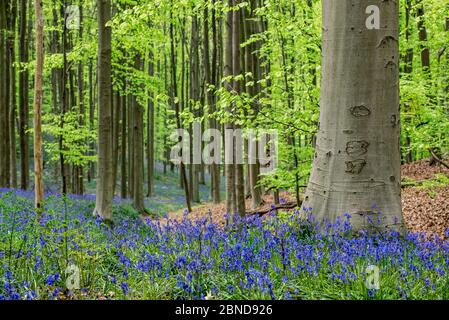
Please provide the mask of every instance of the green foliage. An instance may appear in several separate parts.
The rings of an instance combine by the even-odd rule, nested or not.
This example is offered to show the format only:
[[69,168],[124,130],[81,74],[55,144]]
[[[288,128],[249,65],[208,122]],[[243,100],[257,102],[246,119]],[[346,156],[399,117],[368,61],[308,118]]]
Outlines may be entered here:
[[[60,115],[52,114],[46,114],[43,118],[43,133],[44,133],[56,138],[52,140],[48,139],[44,139],[44,148],[49,155],[51,161],[57,162],[60,158],[60,154],[62,154],[66,163],[82,166],[94,161],[96,161],[96,156],[90,156],[92,150],[90,149],[91,143],[96,140],[96,131],[92,131],[86,126],[79,126],[82,115],[81,117],[77,112],[69,112],[64,114],[64,118],[63,121]],[[59,141],[62,137],[62,149]]]

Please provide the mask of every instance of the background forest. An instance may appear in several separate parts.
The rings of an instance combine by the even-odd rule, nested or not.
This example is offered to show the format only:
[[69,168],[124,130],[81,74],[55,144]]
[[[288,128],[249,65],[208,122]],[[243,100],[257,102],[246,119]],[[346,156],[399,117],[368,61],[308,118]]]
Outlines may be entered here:
[[[322,239],[309,222],[296,220],[285,211],[279,211],[280,219],[262,223],[254,214],[246,222],[236,218],[235,225],[228,225],[229,213],[265,214],[280,209],[294,209],[301,205],[312,167],[319,119],[322,45],[322,1],[302,0],[96,0],[41,0],[43,35],[37,30],[35,3],[30,0],[5,0],[0,3],[0,152],[0,258],[4,289],[0,289],[0,297],[7,298],[179,298],[335,298],[417,298],[421,297],[448,298],[447,280],[440,279],[448,264],[445,248],[435,245],[433,256],[422,256],[419,236],[379,238],[377,247],[360,250],[348,257],[336,248],[365,246],[372,238]],[[405,174],[402,187],[439,187],[448,185],[445,158],[449,151],[449,5],[447,0],[399,0],[401,159]],[[276,129],[278,133],[278,168],[262,175],[260,165],[176,165],[170,161],[170,150],[176,142],[170,136],[178,127],[192,131],[196,121],[204,128]],[[35,167],[34,173],[43,175],[45,199],[34,211],[33,141],[38,58],[35,43],[43,36],[42,104],[43,168]],[[390,256],[384,280],[397,291],[366,291],[358,285],[359,257],[372,255],[379,264]],[[414,211],[419,204],[406,202],[404,206],[412,214],[407,226],[414,231],[430,230],[444,237],[449,224],[443,221],[435,230]],[[408,281],[413,274],[397,274],[403,252],[395,251],[401,245],[412,253],[406,257],[423,275],[409,286],[394,281]],[[74,265],[81,274],[81,290],[63,290]],[[439,168],[436,176],[417,178],[414,170],[435,172],[419,160],[428,159]],[[181,219],[192,212],[203,219],[193,222],[187,218],[171,227],[166,218]],[[91,215],[95,209],[104,220],[114,220],[115,229],[108,229]],[[214,217],[229,231],[205,222]],[[344,222],[336,227],[344,234],[349,228]],[[437,197],[437,191],[426,189],[425,196]],[[107,194],[115,196],[113,202],[106,203]],[[40,216],[37,226],[33,223],[35,214]],[[422,261],[436,264],[432,270]],[[323,282],[313,283],[316,276]]]

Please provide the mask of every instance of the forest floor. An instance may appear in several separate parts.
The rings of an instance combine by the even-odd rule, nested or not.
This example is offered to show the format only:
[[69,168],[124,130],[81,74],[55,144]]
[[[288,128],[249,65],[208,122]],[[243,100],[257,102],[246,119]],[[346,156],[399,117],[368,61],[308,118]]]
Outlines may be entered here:
[[[449,169],[439,164],[430,165],[430,159],[424,159],[408,164],[402,165],[401,169],[402,181],[402,200],[404,223],[409,230],[415,232],[425,232],[428,234],[436,234],[442,237],[446,238],[445,234],[449,228]],[[218,204],[206,203],[196,206],[188,216],[190,219],[195,220],[203,218],[210,218],[215,223],[223,226],[226,222],[226,218],[225,201]],[[251,209],[251,199],[246,199],[246,208],[247,212],[268,212],[274,205],[274,200],[272,195],[265,195],[263,198],[263,205],[255,210]],[[167,216],[160,220],[163,224],[167,222],[167,219],[180,221],[185,215],[185,209],[170,211]],[[287,192],[281,192],[280,196],[281,200],[281,204],[290,204],[295,201],[294,195]],[[281,208],[277,211],[285,211],[294,212],[296,208],[291,208],[283,209]]]

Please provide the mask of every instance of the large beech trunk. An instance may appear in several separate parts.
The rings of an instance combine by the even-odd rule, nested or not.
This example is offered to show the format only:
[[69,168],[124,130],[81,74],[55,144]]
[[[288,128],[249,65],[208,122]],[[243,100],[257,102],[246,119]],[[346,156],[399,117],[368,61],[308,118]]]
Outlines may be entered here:
[[[352,214],[353,229],[361,229],[367,227],[371,217],[374,222],[380,217],[382,227],[401,225],[402,220],[400,195],[399,102],[398,1],[373,0],[345,1],[323,0],[323,46],[321,107],[315,157],[312,171],[303,206],[303,210],[310,208],[316,219],[333,222],[337,216],[342,216],[346,213]],[[367,29],[366,22],[370,15],[365,13],[369,5],[376,5],[380,10],[380,29]]]
[[111,97],[112,93],[111,76],[111,28],[105,25],[111,19],[111,4],[110,0],[97,0],[98,14],[98,27],[99,31],[98,62],[98,108],[99,112],[98,119],[98,167],[96,197],[96,207],[94,213],[98,214],[108,222],[112,220],[113,181],[113,166],[112,159],[113,155],[112,134],[112,114]]

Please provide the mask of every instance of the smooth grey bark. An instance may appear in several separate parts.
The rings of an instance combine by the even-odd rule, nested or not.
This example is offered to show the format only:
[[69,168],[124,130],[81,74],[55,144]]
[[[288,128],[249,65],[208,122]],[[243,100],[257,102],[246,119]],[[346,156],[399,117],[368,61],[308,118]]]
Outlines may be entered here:
[[[121,143],[120,147],[121,153],[120,151],[121,167],[121,197],[122,199],[126,198],[127,194],[127,136],[127,100],[128,100],[126,95],[121,95],[121,111],[122,115],[121,130]],[[126,80],[122,80],[125,87],[123,91],[126,92]]]
[[43,151],[42,120],[41,121],[43,102],[43,81],[44,59],[44,30],[43,7],[43,0],[35,0],[35,10],[36,20],[35,24],[36,36],[35,42],[36,54],[35,71],[34,92],[33,109],[34,115],[33,119],[34,129],[34,152],[35,200],[35,207],[38,220],[40,219],[44,204],[43,164]]
[[[133,121],[133,167],[132,165],[134,178],[133,180],[134,184],[133,189],[133,208],[140,214],[146,213],[145,212],[143,187],[144,183],[144,125],[143,121],[144,113],[144,108],[138,100],[136,95],[132,94]],[[142,71],[144,64],[143,60],[140,54],[136,54],[135,61],[135,66],[136,70]],[[139,90],[143,90],[143,85],[141,85]]]
[[[323,44],[321,104],[316,150],[313,167],[302,210],[310,208],[318,221],[328,220],[332,222],[338,217],[348,213],[352,215],[352,222],[355,230],[368,227],[370,218],[380,218],[380,227],[400,227],[402,223],[400,192],[400,164],[399,135],[400,131],[399,114],[399,49],[398,45],[399,33],[399,1],[345,1],[323,0]],[[365,23],[367,18],[366,9],[370,4],[380,7],[380,29],[368,30]],[[381,211],[380,216],[372,216]]]
[[[171,96],[171,100],[175,110],[176,124],[179,129],[183,128],[182,127],[180,112],[180,107],[179,100],[174,98],[178,97],[177,84],[177,74],[175,50],[174,28],[173,17],[173,13],[170,9],[170,21],[169,31],[170,35],[171,67],[172,70],[171,75],[171,81],[172,87]],[[188,212],[191,212],[192,210],[190,198],[189,186],[187,181],[187,177],[186,170],[184,162],[180,161],[180,170],[181,178],[183,182],[186,204]],[[167,82],[167,64],[164,56],[165,78]],[[165,172],[165,165],[164,167],[164,174]]]
[[[94,128],[95,108],[94,88],[93,73],[93,62],[89,60],[88,71],[88,75],[89,97],[89,129],[91,132]],[[88,182],[91,182],[95,174],[95,165],[93,161],[89,163],[88,172]],[[90,152],[91,156],[93,153],[94,148],[95,150],[95,144],[93,141],[90,146],[91,151]]]
[[[241,21],[240,14],[240,10],[234,10],[233,13],[232,23],[233,23],[232,31],[233,35],[232,34],[233,75],[237,76],[241,74],[241,53],[240,46],[241,48],[240,35],[240,27]],[[236,194],[235,198],[236,204],[235,203],[236,212],[242,216],[246,214],[245,202],[244,177],[244,165],[240,163],[240,159],[235,158],[235,194]],[[238,80],[234,80],[234,89],[236,94],[241,94],[241,82]],[[240,0],[234,0],[233,5],[236,6],[240,3]],[[239,125],[235,125],[236,129],[241,127]]]
[[[199,33],[198,18],[195,12],[192,17],[191,28],[191,38],[190,47],[191,51],[190,58],[191,63],[190,72],[190,86],[191,98],[192,110],[195,118],[199,117],[199,113],[196,106],[200,99],[200,87],[199,64]],[[191,175],[192,175],[190,187],[191,191],[190,195],[193,202],[200,202],[199,189],[199,182],[200,164],[191,164]],[[193,143],[192,145],[194,131],[190,131],[191,138],[191,142],[190,149],[193,153]]]
[[[209,45],[210,41],[209,34],[209,14],[206,6],[203,13],[204,22],[203,33],[203,48],[204,52],[203,56],[204,60],[204,75],[206,84],[205,89],[205,93],[207,100],[207,104],[209,108],[209,129],[216,129],[217,125],[216,120],[212,117],[216,110],[214,96],[214,93],[207,89],[209,85],[215,85],[216,61],[217,57],[216,32],[215,10],[213,7],[212,16],[212,37],[213,41],[212,60],[213,69],[211,71],[210,52]],[[220,177],[218,164],[214,162],[215,163],[210,164],[209,168],[211,180],[211,195],[213,203],[220,203]]]
[[[226,78],[233,74],[233,30],[233,15],[232,11],[228,11],[226,17],[225,25],[226,35],[223,57],[224,58],[223,67],[223,74]],[[235,197],[236,199],[235,186],[235,168],[234,164],[230,163],[225,163],[225,170],[226,192],[226,212],[232,215],[236,212],[236,204]],[[234,129],[233,122],[229,121],[224,124],[225,131],[227,129]],[[227,81],[225,84],[225,87],[229,92],[233,92],[232,83]],[[228,6],[232,8],[233,0],[228,0]],[[230,105],[227,109],[228,113],[232,110]],[[225,151],[228,147],[223,143],[225,146]]]
[[[154,110],[155,106],[154,99],[154,92],[150,92],[148,100],[147,121],[147,185],[148,189],[147,196],[150,197],[152,196],[154,187],[154,168],[155,162],[154,151],[154,142],[155,138],[154,136],[155,132],[154,128],[155,122],[155,114]],[[149,76],[152,77],[154,76],[154,59],[152,51],[149,56],[148,71]]]
[[98,20],[98,32],[99,36],[98,45],[98,107],[99,111],[98,120],[98,169],[96,195],[96,205],[94,213],[100,215],[107,223],[111,223],[112,219],[113,181],[112,158],[113,154],[112,145],[112,114],[111,97],[112,93],[111,76],[111,27],[105,26],[111,18],[111,0],[97,0]]

